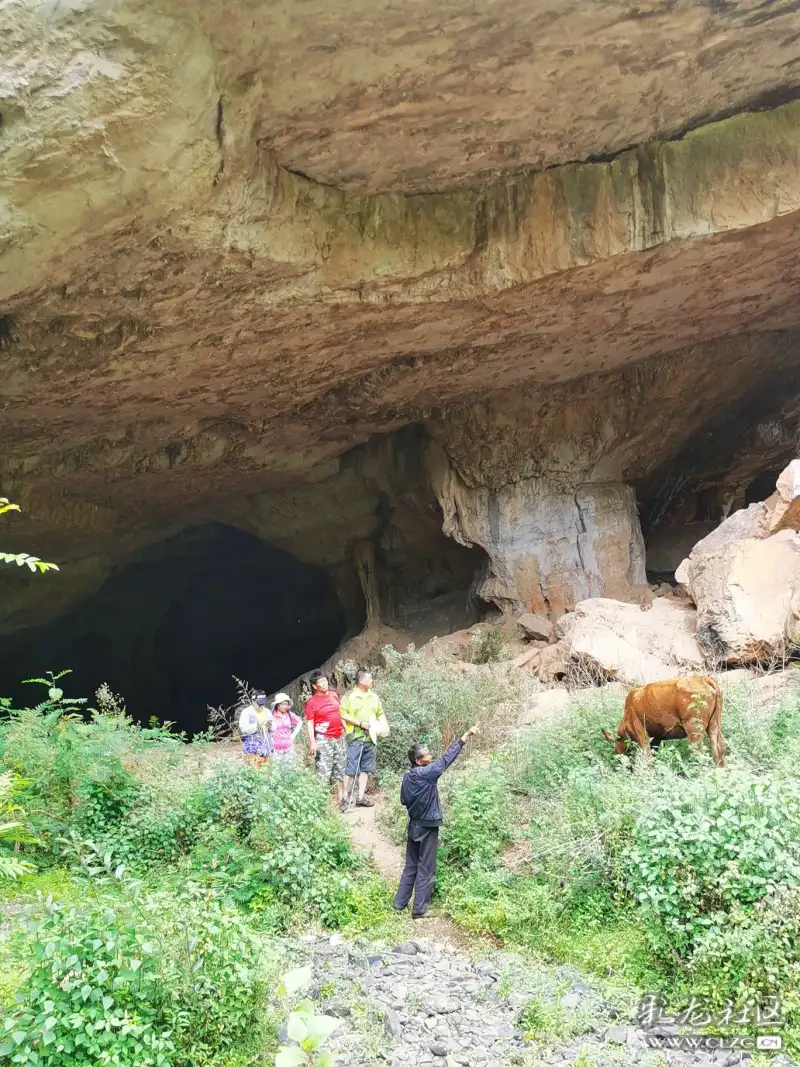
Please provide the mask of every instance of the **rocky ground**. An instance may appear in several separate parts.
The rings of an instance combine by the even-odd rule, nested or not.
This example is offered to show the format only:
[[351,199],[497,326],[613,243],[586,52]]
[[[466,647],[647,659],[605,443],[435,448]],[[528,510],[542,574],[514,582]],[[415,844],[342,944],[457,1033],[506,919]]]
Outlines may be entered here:
[[[348,941],[340,935],[310,934],[286,947],[293,966],[311,963],[314,976],[312,991],[320,1012],[337,1016],[342,1021],[329,1046],[339,1067],[372,1067],[381,1063],[396,1067],[513,1067],[565,1067],[571,1063],[583,1067],[685,1067],[706,1062],[724,1067],[749,1061],[750,1054],[723,1049],[700,1051],[663,1050],[653,1047],[657,1039],[674,1037],[679,1029],[670,1025],[645,1031],[636,1019],[638,1002],[623,990],[608,987],[568,966],[534,964],[518,955],[496,949],[435,914],[413,927],[414,939],[399,944],[378,944],[365,940]],[[397,880],[402,864],[401,850],[386,837],[375,814],[380,811],[380,797],[377,808],[353,810],[346,816],[353,841],[391,883]],[[793,1061],[778,1055],[770,1061],[777,1067],[788,1067]]]
[[[421,934],[412,941],[387,947],[347,941],[340,936],[309,935],[291,951],[299,962],[312,964],[314,977],[312,992],[320,1012],[338,1017],[342,1023],[328,1046],[341,1067],[364,1067],[382,1063],[395,1067],[497,1067],[577,1064],[581,1067],[619,1067],[639,1065],[679,1067],[700,1062],[726,1066],[747,1061],[749,1054],[724,1050],[682,1052],[656,1050],[647,1042],[677,1031],[669,1026],[646,1031],[635,1021],[636,1005],[609,994],[570,967],[537,967],[509,953],[483,953],[478,958]],[[792,1062],[780,1055],[771,1062],[784,1067]]]

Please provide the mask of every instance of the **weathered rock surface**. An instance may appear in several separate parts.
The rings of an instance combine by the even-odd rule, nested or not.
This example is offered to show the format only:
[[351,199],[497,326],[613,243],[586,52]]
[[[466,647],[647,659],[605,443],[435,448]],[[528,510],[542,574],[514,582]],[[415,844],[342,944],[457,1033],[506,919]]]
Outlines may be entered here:
[[476,591],[478,596],[510,611],[551,612],[559,616],[585,597],[607,595],[626,597],[645,584],[644,550],[633,491],[619,483],[584,485],[573,491],[560,491],[545,479],[525,479],[497,488],[467,486],[439,449],[431,449],[430,476],[444,516],[444,532],[463,545],[481,547],[489,557],[486,575]]
[[[238,4],[89,0],[61,5],[16,0],[0,8],[2,148],[0,167],[0,355],[3,365],[0,490],[25,506],[3,544],[64,563],[58,593],[2,576],[2,630],[63,616],[107,578],[184,529],[221,522],[329,571],[350,616],[362,589],[354,560],[364,540],[376,546],[375,592],[382,621],[409,630],[419,602],[456,596],[505,608],[558,613],[591,596],[632,597],[645,576],[637,503],[650,531],[680,505],[680,496],[718,485],[735,490],[793,454],[800,403],[800,103],[795,98],[800,47],[795,1],[550,3],[545,11],[518,0],[425,5],[310,0],[270,10],[249,0]],[[407,433],[435,441],[446,453],[453,477],[427,485]],[[387,466],[370,443],[380,434],[394,455]]]
[[770,513],[769,518],[769,533],[773,534],[785,529],[790,529],[796,532],[800,531],[800,460],[794,460],[778,477],[776,485],[776,494],[764,503]]
[[615,601],[607,598],[595,598],[578,603],[574,612],[557,623],[561,649],[576,663],[583,665],[589,674],[637,685],[671,678],[682,673],[694,673],[704,668],[704,661],[695,635],[696,613],[692,606],[670,598],[656,598],[645,612],[637,605]]
[[796,529],[800,515],[800,461],[793,461],[777,480],[776,493],[766,501],[735,512],[697,544],[676,572],[676,579],[685,586],[697,607],[697,637],[709,659],[730,663],[766,661],[784,657],[800,638],[800,535]]
[[697,606],[697,627],[698,639],[710,660],[734,663],[771,660],[785,656],[800,638],[800,536],[792,530],[783,530],[765,539],[747,538],[701,554],[689,568],[690,589]]
[[526,636],[533,639],[548,641],[553,633],[553,624],[547,617],[530,613],[525,613],[516,620],[517,624]]

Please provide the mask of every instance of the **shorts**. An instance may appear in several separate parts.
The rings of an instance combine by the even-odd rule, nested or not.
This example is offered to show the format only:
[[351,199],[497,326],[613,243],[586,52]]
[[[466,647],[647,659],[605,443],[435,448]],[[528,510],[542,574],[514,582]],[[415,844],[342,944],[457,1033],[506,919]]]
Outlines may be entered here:
[[346,757],[345,747],[346,743],[344,738],[316,737],[316,746],[315,769],[318,776],[325,778],[332,783],[343,780]]
[[296,763],[296,754],[294,748],[282,751],[276,750],[273,754],[273,759],[278,763],[290,768],[294,768]]
[[347,747],[347,760],[345,774],[349,777],[353,777],[358,773],[376,774],[377,770],[376,758],[377,748],[375,744],[368,740],[348,742]]

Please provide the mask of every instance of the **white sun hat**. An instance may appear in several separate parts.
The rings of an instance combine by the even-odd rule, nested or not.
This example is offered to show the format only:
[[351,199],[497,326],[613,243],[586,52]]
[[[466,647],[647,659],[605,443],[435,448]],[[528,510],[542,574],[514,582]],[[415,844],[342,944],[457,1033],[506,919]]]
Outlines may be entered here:
[[293,706],[293,702],[287,693],[277,693],[271,702],[271,706],[273,710],[280,704],[286,702],[287,702],[291,708]]

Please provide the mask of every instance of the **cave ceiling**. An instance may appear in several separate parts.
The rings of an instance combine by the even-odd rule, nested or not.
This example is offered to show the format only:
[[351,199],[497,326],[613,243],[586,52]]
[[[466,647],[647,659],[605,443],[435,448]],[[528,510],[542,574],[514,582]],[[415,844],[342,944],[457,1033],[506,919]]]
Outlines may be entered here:
[[659,500],[687,466],[698,485],[731,472],[744,479],[796,449],[800,354],[800,4],[794,0],[443,3],[310,0],[279,5],[83,0],[54,4],[20,0],[0,6],[4,59],[0,79],[0,490],[26,506],[3,543],[77,558],[92,552],[110,560],[134,545],[194,522],[225,520],[247,527],[255,511],[272,540],[329,564],[319,531],[327,525],[369,533],[376,492],[351,452],[373,439],[417,423],[442,444],[468,484],[500,484],[524,473],[625,478]]

